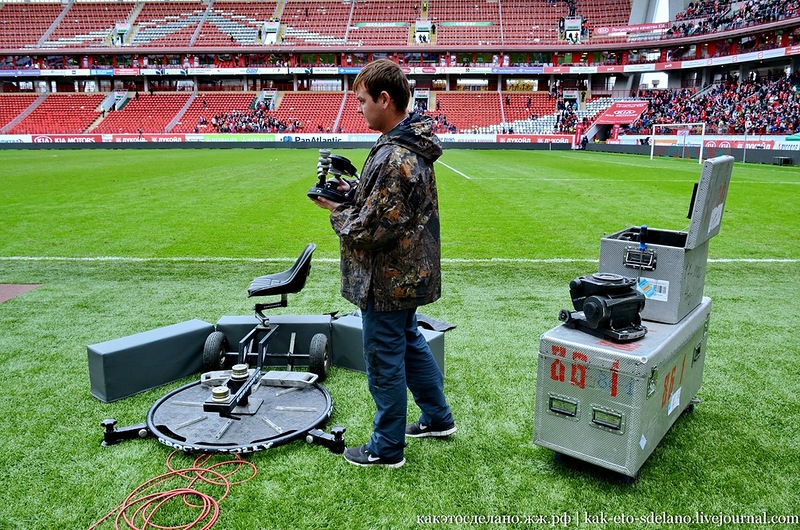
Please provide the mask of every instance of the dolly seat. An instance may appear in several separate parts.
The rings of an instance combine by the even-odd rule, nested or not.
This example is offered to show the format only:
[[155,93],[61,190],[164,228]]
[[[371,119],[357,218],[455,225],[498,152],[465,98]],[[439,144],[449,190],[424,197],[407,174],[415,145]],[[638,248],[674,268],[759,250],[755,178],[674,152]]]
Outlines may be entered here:
[[304,286],[310,271],[311,258],[316,246],[314,243],[308,243],[303,251],[292,266],[288,269],[282,272],[261,276],[253,280],[248,287],[248,297],[281,295],[283,302],[282,306],[285,306],[285,299],[287,294],[299,292]]

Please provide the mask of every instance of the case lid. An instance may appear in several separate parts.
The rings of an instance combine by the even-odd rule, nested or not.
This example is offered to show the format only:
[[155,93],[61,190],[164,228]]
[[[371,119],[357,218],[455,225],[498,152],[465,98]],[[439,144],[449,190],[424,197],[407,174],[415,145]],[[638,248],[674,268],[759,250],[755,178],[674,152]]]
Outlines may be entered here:
[[691,222],[685,246],[688,250],[694,248],[704,243],[719,233],[722,218],[734,161],[733,156],[721,156],[704,161],[690,213]]

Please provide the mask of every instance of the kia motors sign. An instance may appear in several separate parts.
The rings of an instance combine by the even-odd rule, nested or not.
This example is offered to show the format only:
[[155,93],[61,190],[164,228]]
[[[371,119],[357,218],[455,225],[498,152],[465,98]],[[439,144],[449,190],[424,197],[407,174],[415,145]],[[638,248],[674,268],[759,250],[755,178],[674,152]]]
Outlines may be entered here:
[[99,143],[103,136],[96,134],[44,134],[32,134],[31,139],[32,143],[48,144],[51,143]]
[[706,149],[710,148],[729,149],[733,148],[738,149],[765,149],[770,150],[776,148],[776,143],[772,140],[755,139],[753,140],[739,140],[720,139],[716,140],[706,140],[703,144]]
[[619,101],[614,103],[596,120],[596,124],[628,125],[635,121],[648,106],[648,101]]

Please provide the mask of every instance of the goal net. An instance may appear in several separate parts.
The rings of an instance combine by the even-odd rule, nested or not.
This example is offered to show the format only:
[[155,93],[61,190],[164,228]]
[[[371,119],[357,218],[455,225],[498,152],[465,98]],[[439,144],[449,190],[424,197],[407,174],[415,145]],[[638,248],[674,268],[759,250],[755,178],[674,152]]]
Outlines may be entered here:
[[675,123],[671,124],[652,124],[653,135],[650,141],[651,152],[650,157],[651,161],[655,155],[685,158],[692,158],[697,157],[701,165],[703,161],[703,148],[705,140],[706,123]]

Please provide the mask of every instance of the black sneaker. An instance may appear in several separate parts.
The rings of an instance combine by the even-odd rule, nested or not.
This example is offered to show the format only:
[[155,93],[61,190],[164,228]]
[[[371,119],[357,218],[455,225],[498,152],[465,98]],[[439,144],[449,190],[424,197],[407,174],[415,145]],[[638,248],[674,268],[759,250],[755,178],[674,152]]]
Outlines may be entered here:
[[398,468],[404,465],[406,459],[402,456],[399,460],[391,461],[383,458],[370,452],[365,444],[359,447],[347,449],[344,453],[344,457],[347,462],[355,465],[367,467],[370,466],[378,466],[394,468]]
[[406,436],[418,438],[427,437],[446,437],[456,432],[457,428],[454,423],[444,426],[439,427],[429,426],[418,422],[407,425],[405,432]]

